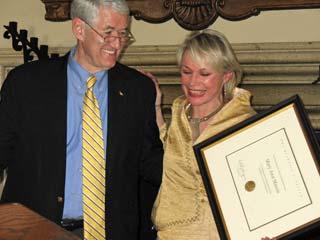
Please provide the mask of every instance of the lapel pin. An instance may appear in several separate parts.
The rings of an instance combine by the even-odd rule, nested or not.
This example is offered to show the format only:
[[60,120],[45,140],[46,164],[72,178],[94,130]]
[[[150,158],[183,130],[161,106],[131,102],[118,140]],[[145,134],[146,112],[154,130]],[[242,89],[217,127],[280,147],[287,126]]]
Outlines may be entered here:
[[124,93],[121,91],[119,91],[119,95],[122,96],[124,96]]

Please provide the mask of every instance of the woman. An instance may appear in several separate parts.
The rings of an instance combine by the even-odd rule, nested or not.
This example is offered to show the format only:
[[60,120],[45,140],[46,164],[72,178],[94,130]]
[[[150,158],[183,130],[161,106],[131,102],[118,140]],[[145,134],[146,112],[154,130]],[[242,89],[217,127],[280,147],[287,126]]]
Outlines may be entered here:
[[241,68],[227,39],[219,32],[212,30],[204,30],[204,31],[192,33],[184,42],[178,51],[177,58],[181,76],[181,83],[184,95],[174,100],[172,107],[172,118],[170,127],[167,127],[163,118],[160,107],[161,101],[161,93],[155,77],[150,74],[146,73],[155,83],[158,93],[156,102],[157,122],[165,149],[164,160],[164,168],[161,187],[153,208],[152,219],[158,232],[158,240],[208,240],[219,239],[218,233],[193,151],[194,145],[256,114],[250,104],[251,95],[248,91],[236,87],[240,82],[242,74]]

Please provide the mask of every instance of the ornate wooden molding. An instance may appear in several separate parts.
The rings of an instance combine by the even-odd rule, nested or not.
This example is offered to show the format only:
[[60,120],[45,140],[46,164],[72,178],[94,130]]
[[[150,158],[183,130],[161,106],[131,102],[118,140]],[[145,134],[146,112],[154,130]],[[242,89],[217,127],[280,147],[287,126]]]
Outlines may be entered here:
[[45,17],[46,20],[51,21],[65,21],[70,19],[70,5],[72,0],[41,0],[45,5],[46,12]]
[[[128,1],[128,2],[132,15],[137,19],[142,20],[153,23],[160,23],[170,19],[174,18],[177,23],[182,27],[189,30],[202,29],[206,28],[214,22],[218,16],[215,5],[215,0],[166,0],[154,1],[150,0],[140,1],[134,1]],[[143,6],[148,6],[147,8]],[[156,4],[153,2],[157,2]]]
[[320,0],[267,0],[269,1],[263,0],[217,0],[216,3],[218,15],[226,19],[235,21],[236,20],[240,20],[248,18],[252,16],[258,15],[261,11],[270,10],[296,9],[319,8],[320,6]]
[[[137,20],[143,20],[150,23],[161,23],[173,18],[180,26],[188,30],[200,30],[205,28],[214,23],[218,16],[225,19],[235,21],[245,19],[257,15],[262,11],[270,10],[295,9],[320,8],[320,0],[234,0],[127,0],[131,13]],[[71,0],[40,0],[45,4],[46,12],[45,19],[51,21],[64,21],[69,19],[69,11]]]

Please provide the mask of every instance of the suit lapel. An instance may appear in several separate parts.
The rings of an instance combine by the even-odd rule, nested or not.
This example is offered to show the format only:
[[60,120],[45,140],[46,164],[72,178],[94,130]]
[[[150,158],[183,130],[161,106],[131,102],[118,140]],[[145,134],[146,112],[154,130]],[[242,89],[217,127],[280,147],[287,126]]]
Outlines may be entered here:
[[107,159],[113,156],[116,152],[117,146],[125,139],[121,139],[124,135],[126,113],[128,97],[128,89],[125,83],[126,83],[124,76],[119,69],[118,64],[116,66],[109,70],[108,76],[109,78],[109,86],[108,88],[109,92],[108,115],[108,130]]
[[52,98],[56,99],[55,103],[52,107],[51,110],[54,116],[54,120],[57,127],[55,130],[56,132],[55,134],[56,138],[53,143],[55,149],[60,157],[53,161],[54,166],[52,166],[52,169],[57,169],[57,179],[60,179],[58,186],[60,191],[64,192],[65,179],[66,161],[66,146],[67,124],[67,67],[68,55],[66,55],[57,64],[57,70],[55,75],[49,77],[53,78],[49,81],[52,83],[51,88]]

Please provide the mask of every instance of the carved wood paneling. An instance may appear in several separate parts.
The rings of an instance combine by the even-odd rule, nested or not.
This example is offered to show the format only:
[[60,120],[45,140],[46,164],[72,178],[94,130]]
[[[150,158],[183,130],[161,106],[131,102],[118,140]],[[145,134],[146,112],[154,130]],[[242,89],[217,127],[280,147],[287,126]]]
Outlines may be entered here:
[[[155,23],[159,23],[168,20],[172,18],[182,27],[189,30],[202,29],[206,28],[214,22],[218,16],[215,5],[215,0],[170,0],[158,1],[154,4],[155,1],[146,0],[144,1],[128,1],[129,6],[132,14],[135,18],[139,20],[141,19],[148,22]],[[147,8],[144,6],[148,6]]]
[[45,15],[45,19],[51,21],[65,21],[70,19],[70,5],[72,0],[41,0],[45,5],[46,14]]
[[267,0],[269,1],[263,0],[217,0],[216,7],[217,5],[217,11],[220,16],[226,19],[233,20],[241,20],[252,16],[257,15],[262,11],[267,10],[296,9],[319,8],[320,6],[320,0]]
[[[295,94],[299,94],[304,103],[313,125],[316,129],[320,129],[320,83],[318,85],[320,60],[320,42],[305,42],[303,43],[268,43],[246,44],[232,44],[237,56],[244,70],[244,74],[243,81],[241,86],[251,91],[253,95],[252,104],[257,111],[261,111]],[[154,74],[159,80],[164,97],[163,102],[163,108],[168,120],[170,117],[170,109],[172,101],[178,96],[182,94],[179,78],[179,70],[176,64],[176,60],[175,53],[178,46],[133,46],[128,48],[121,58],[121,62],[130,66],[142,68]],[[12,50],[0,49],[0,69],[3,69],[4,73],[13,67],[23,62],[21,53],[18,54]],[[50,52],[63,54],[69,50],[66,48],[50,48]]]
[[[258,14],[262,11],[270,10],[293,9],[320,8],[320,0],[243,0],[155,0],[127,0],[131,13],[136,19],[146,21],[152,23],[161,23],[173,18],[180,26],[188,30],[198,30],[203,29],[211,25],[219,16],[229,20],[241,20]],[[64,21],[69,19],[69,10],[71,0],[41,0],[45,5],[46,10],[45,19],[52,21]]]

